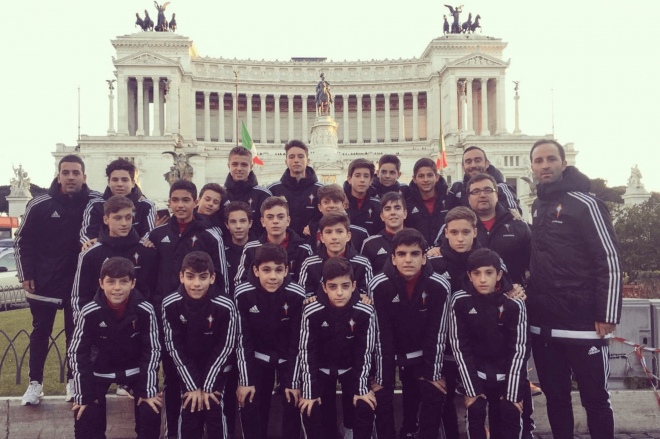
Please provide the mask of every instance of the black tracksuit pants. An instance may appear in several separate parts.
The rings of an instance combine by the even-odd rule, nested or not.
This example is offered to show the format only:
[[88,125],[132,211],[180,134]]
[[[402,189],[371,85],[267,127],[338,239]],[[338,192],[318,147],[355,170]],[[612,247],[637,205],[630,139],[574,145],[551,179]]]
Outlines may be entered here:
[[[90,403],[83,412],[80,420],[76,420],[78,412],[74,412],[74,433],[76,439],[105,439],[106,423],[106,400],[105,396],[111,383],[106,381],[95,383],[94,390],[96,397],[95,402]],[[138,405],[139,398],[134,398],[135,425],[135,429],[138,439],[159,439],[160,433],[161,415],[153,411],[150,405],[144,402]],[[131,385],[130,381],[129,383],[120,383]]]
[[227,429],[227,435],[230,439],[234,437],[235,433],[237,406],[237,398],[236,393],[238,385],[238,376],[239,374],[235,356],[231,358],[230,363],[232,367],[231,371],[227,372],[226,377],[225,388],[223,394],[223,411],[226,419]]
[[[181,408],[181,419],[179,439],[202,439],[206,427],[207,439],[224,439],[227,430],[226,419],[223,412],[223,399],[218,396],[219,404],[215,403],[212,399],[209,400],[210,406],[209,410],[204,406],[201,411],[197,410],[191,413],[189,403],[185,409]],[[169,433],[171,437],[173,433]]]
[[454,400],[456,396],[456,389],[460,376],[458,367],[455,361],[443,360],[442,375],[446,379],[447,392],[443,409],[442,423],[444,430],[446,439],[459,439],[460,436],[459,431],[457,414]]
[[503,381],[495,383],[486,383],[484,379],[484,393],[487,398],[479,398],[467,409],[466,424],[466,428],[468,432],[468,437],[472,439],[486,439],[485,422],[488,416],[490,435],[490,439],[511,439],[520,437],[522,430],[522,414],[511,402],[500,398],[506,394],[507,381]]
[[159,334],[159,340],[161,347],[161,361],[163,369],[163,393],[165,417],[165,437],[176,436],[179,429],[179,422],[182,404],[180,383],[177,370],[176,365],[166,349],[162,318],[162,299],[155,301],[154,306],[157,318]]
[[353,398],[356,390],[349,384],[350,371],[338,376],[329,376],[321,372],[322,382],[321,404],[314,404],[310,417],[305,412],[302,415],[306,439],[336,439],[338,435],[337,426],[336,387],[337,380],[341,384],[342,392],[342,399],[343,423],[345,428],[353,430],[353,439],[370,439],[373,431],[374,412],[366,402],[359,400],[357,406],[353,406]]
[[566,439],[573,438],[574,423],[571,394],[571,374],[575,376],[579,389],[581,402],[586,411],[588,428],[592,438],[605,439],[614,439],[614,417],[609,399],[610,395],[608,385],[610,371],[609,362],[609,346],[576,345],[555,343],[546,340],[539,336],[532,335],[532,350],[541,386],[546,397],[548,416],[554,439]]
[[[49,350],[50,339],[52,332],[57,311],[57,307],[37,300],[29,300],[30,311],[32,315],[32,324],[33,328],[30,338],[29,377],[30,381],[37,381],[43,384],[43,375],[44,367]],[[74,328],[73,314],[70,302],[65,300],[63,303],[64,311],[64,328],[65,334],[66,352],[68,352],[69,344]],[[68,356],[65,360],[67,371],[67,379],[72,379],[72,373],[68,365]]]
[[[267,439],[268,425],[272,395],[275,382],[275,372],[280,375],[283,364],[274,367],[257,359],[257,368],[255,380],[255,391],[252,403],[246,397],[245,406],[239,409],[239,413],[244,439]],[[301,418],[300,413],[293,400],[289,404],[284,396],[283,401],[282,432],[281,439],[299,439],[301,427]]]

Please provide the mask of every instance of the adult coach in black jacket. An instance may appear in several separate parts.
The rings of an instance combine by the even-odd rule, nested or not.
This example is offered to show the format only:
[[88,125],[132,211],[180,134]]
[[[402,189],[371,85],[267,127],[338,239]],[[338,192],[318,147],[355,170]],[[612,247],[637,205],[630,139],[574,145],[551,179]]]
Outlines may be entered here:
[[[42,393],[43,370],[48,350],[49,338],[51,334],[57,309],[65,309],[65,333],[67,345],[74,328],[70,299],[78,255],[80,251],[79,235],[84,210],[90,200],[99,197],[100,193],[92,191],[87,187],[84,163],[78,156],[68,155],[59,160],[58,175],[51,185],[47,194],[34,198],[28,202],[23,221],[17,232],[14,244],[18,276],[23,285],[30,308],[33,329],[30,336],[29,374],[30,384],[22,400],[22,405],[37,404]],[[69,369],[66,401],[72,400],[72,388],[71,373]]]
[[620,320],[622,301],[622,279],[617,238],[613,229],[608,211],[603,202],[589,194],[590,180],[575,168],[567,165],[563,147],[554,140],[540,140],[534,144],[530,153],[533,173],[538,180],[538,198],[532,206],[533,225],[529,296],[528,303],[534,360],[547,401],[548,414],[554,438],[561,439],[572,437],[574,424],[570,395],[571,387],[571,370],[577,381],[582,404],[586,410],[588,427],[593,438],[614,438],[614,416],[609,400],[608,384],[609,372],[609,338]]

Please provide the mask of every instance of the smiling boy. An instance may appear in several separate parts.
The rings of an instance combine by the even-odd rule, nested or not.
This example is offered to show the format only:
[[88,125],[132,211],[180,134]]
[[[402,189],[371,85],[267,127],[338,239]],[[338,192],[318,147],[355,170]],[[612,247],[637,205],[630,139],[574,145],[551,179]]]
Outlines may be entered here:
[[364,241],[361,251],[362,256],[366,257],[370,262],[374,273],[379,273],[383,270],[385,263],[391,258],[391,252],[392,240],[395,234],[404,228],[404,222],[408,214],[405,200],[402,194],[398,192],[387,192],[381,199],[381,211],[380,216],[386,227],[375,235],[371,236]]
[[344,184],[344,191],[348,200],[347,212],[352,224],[362,227],[371,235],[376,233],[382,229],[382,223],[380,219],[380,204],[378,199],[374,197],[376,191],[371,188],[374,176],[375,168],[373,163],[365,159],[356,159],[350,163],[348,170],[348,175],[347,180]]

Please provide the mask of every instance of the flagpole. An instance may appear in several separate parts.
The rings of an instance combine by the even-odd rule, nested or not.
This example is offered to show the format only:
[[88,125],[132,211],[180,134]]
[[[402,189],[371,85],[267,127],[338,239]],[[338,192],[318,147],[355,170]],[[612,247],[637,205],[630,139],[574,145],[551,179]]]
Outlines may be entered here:
[[234,71],[235,79],[235,103],[236,109],[235,116],[236,122],[235,120],[236,132],[236,146],[238,146],[239,137],[238,136],[239,129],[238,126],[238,108],[239,110],[238,101],[238,77],[239,73],[238,71]]

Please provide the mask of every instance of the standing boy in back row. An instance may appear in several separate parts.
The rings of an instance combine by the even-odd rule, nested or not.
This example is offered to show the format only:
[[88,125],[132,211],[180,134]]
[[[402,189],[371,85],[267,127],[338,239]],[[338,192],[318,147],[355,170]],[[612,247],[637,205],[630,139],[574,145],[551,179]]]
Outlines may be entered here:
[[348,200],[348,207],[346,210],[352,224],[366,229],[369,235],[375,234],[382,229],[382,222],[380,218],[380,204],[378,199],[374,197],[376,191],[371,188],[375,171],[375,167],[373,163],[365,159],[356,159],[350,163],[348,170],[348,175],[347,180],[344,184],[344,191]]

